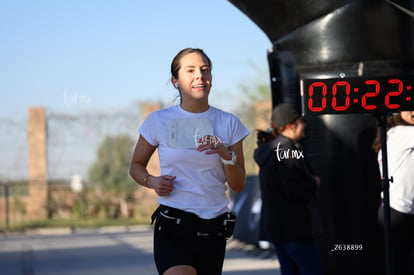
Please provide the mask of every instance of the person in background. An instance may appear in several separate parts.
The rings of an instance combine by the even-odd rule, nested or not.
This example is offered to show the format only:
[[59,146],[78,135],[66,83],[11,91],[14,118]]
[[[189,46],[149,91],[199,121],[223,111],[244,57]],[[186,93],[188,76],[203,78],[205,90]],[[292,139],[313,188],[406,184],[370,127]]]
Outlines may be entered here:
[[[155,191],[158,195],[158,201],[160,205],[152,217],[156,220],[154,228],[154,258],[159,274],[170,275],[176,274],[185,275],[217,275],[222,273],[226,241],[232,234],[235,220],[234,214],[229,212],[225,182],[234,192],[240,192],[245,187],[245,171],[243,149],[243,141],[248,134],[248,130],[243,125],[238,118],[231,114],[209,105],[209,96],[212,85],[212,62],[203,50],[195,48],[185,48],[174,57],[171,66],[171,81],[180,94],[180,104],[151,113],[142,124],[130,167],[130,175],[138,183]],[[157,147],[162,175],[150,175],[146,168],[149,160]]]
[[318,247],[313,234],[310,204],[315,197],[320,181],[308,164],[299,141],[304,138],[305,123],[296,111],[293,105],[286,103],[281,103],[274,108],[271,118],[271,131],[258,131],[258,146],[254,153],[254,158],[259,167],[259,178],[262,200],[260,227],[260,239],[273,243],[281,268],[281,275],[287,275],[300,274],[304,275],[313,274],[322,274],[322,270]]
[[[387,121],[387,152],[388,174],[393,179],[389,186],[390,210],[391,231],[393,262],[395,274],[414,274],[414,268],[410,258],[414,249],[414,126],[414,111],[403,111],[399,113],[391,115]],[[382,156],[379,130],[373,146],[375,151],[378,152],[378,161],[381,173],[382,175]],[[383,205],[381,205],[378,212],[378,219],[381,226],[384,226],[384,220]]]

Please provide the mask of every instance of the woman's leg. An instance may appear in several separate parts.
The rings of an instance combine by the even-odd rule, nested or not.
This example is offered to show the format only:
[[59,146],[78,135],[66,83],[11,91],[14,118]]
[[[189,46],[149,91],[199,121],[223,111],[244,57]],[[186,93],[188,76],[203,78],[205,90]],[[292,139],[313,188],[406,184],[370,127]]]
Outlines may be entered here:
[[197,275],[197,273],[194,267],[186,265],[180,265],[178,266],[174,266],[166,270],[163,274],[164,275]]
[[285,248],[289,255],[291,259],[295,262],[299,269],[301,275],[320,275],[323,273],[322,270],[321,259],[320,261],[319,250],[316,241],[312,240],[307,240],[305,241],[301,241],[289,243]]
[[196,247],[194,250],[194,254],[197,255],[196,260],[197,275],[221,275],[222,273],[223,266],[225,255],[226,239],[198,239]]
[[192,238],[178,237],[166,234],[154,230],[154,257],[157,268],[159,274],[168,275],[180,274],[187,275],[191,275],[195,274],[200,275],[218,275],[222,274],[222,270],[225,253],[226,242],[225,238],[216,239],[204,238]]
[[278,260],[280,265],[281,275],[297,275],[299,274],[299,270],[297,266],[291,257],[286,249],[286,244],[275,244],[275,249]]

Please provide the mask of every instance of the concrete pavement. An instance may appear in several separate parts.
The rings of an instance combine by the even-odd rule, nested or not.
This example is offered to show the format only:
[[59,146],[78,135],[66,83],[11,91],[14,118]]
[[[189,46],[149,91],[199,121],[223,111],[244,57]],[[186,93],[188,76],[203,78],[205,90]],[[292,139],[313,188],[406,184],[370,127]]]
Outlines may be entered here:
[[[33,274],[40,275],[58,274],[63,275],[94,275],[111,274],[127,275],[131,274],[148,275],[157,275],[152,256],[152,228],[148,226],[134,226],[132,227],[107,227],[96,229],[83,229],[73,230],[69,228],[51,229],[39,229],[21,234],[0,234],[0,275],[29,275]],[[252,245],[242,243],[236,240],[232,239],[228,242],[223,271],[223,275],[280,275],[279,264],[273,253],[258,249]]]

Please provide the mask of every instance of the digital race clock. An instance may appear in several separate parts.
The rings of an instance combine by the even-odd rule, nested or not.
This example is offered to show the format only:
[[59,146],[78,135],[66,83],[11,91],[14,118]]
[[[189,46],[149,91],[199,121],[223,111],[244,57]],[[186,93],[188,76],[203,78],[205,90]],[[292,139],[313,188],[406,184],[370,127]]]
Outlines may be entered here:
[[344,77],[336,77],[311,75],[300,78],[300,91],[302,102],[302,111],[303,115],[314,114],[338,114],[361,113],[374,113],[378,114],[385,113],[393,113],[406,110],[414,110],[414,74],[410,74],[403,75],[372,76],[356,77],[347,77],[343,74]]

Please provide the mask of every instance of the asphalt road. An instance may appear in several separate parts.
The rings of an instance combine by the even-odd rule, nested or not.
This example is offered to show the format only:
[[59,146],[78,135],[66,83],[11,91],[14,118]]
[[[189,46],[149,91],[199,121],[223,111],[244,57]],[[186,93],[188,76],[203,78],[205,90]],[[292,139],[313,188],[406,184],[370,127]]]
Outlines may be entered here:
[[[73,232],[69,229],[39,230],[22,234],[0,234],[0,275],[67,275],[71,274],[82,275],[133,275],[157,275],[153,261],[152,252],[152,228],[145,226],[129,227],[129,228],[119,227],[88,230],[77,230]],[[257,249],[253,246],[241,243],[233,239],[228,242],[223,272],[224,275],[280,275],[278,260],[271,252]]]

